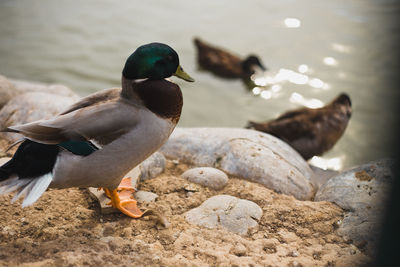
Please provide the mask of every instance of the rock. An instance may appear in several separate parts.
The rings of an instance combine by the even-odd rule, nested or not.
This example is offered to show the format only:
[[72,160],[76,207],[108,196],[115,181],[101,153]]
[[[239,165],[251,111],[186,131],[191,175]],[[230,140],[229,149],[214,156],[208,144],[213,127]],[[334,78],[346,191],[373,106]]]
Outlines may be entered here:
[[140,168],[141,167],[137,166],[136,167],[130,170],[125,176],[126,177],[130,177],[131,179],[132,187],[135,188],[136,191],[138,187],[140,182],[140,174],[141,176]]
[[[66,86],[57,84],[47,84],[35,82],[31,82],[9,79],[0,75],[0,128],[4,128],[13,125],[25,123],[43,119],[48,119],[54,116],[64,110],[70,105],[79,100],[79,96]],[[0,136],[10,142],[18,140],[19,135],[11,133],[1,133]]]
[[288,145],[282,141],[270,135],[253,130],[234,128],[176,128],[166,144],[162,147],[160,151],[169,158],[175,159],[199,166],[215,167],[229,174],[260,183],[273,190],[289,195],[301,200],[309,200],[313,198],[315,191],[311,179],[312,171],[308,165],[300,155]]
[[199,192],[201,188],[199,185],[195,184],[185,184],[183,187],[183,189],[187,192]]
[[159,153],[160,152],[156,152],[153,154],[148,158],[140,164],[140,172],[141,170],[140,178],[141,180],[145,180],[157,177],[159,175],[164,172],[166,164],[166,160],[163,154]]
[[[37,92],[30,92],[32,93],[27,93],[16,96],[9,101],[0,111],[0,128],[4,128],[9,126],[31,122],[38,120],[51,118],[62,111],[75,102],[75,98],[47,93]],[[19,134],[11,133],[1,133],[0,136],[12,142],[17,140],[21,137]]]
[[68,87],[60,84],[48,84],[36,82],[26,81],[21,80],[9,79],[18,92],[20,94],[32,92],[38,92],[49,93],[74,98],[75,100],[79,100],[79,96],[75,93]]
[[55,94],[73,98],[75,101],[79,100],[79,96],[66,86],[58,84],[47,84],[43,83],[18,80],[12,79],[8,79],[4,76],[0,75],[0,110],[10,100],[14,97],[21,94],[32,92],[39,92]]
[[96,202],[97,200],[100,206],[100,210],[101,214],[109,214],[116,213],[121,212],[110,205],[107,204],[110,203],[110,199],[107,197],[102,189],[100,190],[98,190],[98,188],[89,187],[88,190],[90,194],[90,195]]
[[237,244],[238,245],[232,247],[230,251],[230,253],[231,253],[239,257],[245,256],[247,254],[247,250],[246,247],[242,244],[241,243]]
[[154,202],[158,196],[158,195],[152,192],[144,191],[137,191],[134,195],[136,200],[140,203],[147,202]]
[[249,229],[253,228],[258,226],[257,220],[261,219],[262,213],[262,209],[254,202],[247,200],[239,199],[235,197],[227,195],[218,195],[208,199],[198,207],[189,211],[185,215],[185,219],[190,223],[209,228],[216,228],[220,226],[232,232],[240,234],[247,234]]
[[16,89],[12,83],[5,77],[0,75],[0,109],[12,98],[18,94],[17,90]]
[[379,233],[379,226],[384,210],[385,203],[390,192],[390,187],[394,177],[394,160],[386,159],[366,164],[343,172],[332,178],[324,185],[320,188],[316,195],[315,201],[329,201],[335,203],[346,211],[343,221],[339,225],[338,232],[345,238],[353,240],[355,245],[361,248],[365,248],[370,253],[374,252],[377,238],[374,234]]
[[205,186],[216,190],[221,189],[225,186],[228,181],[228,176],[223,172],[217,169],[209,167],[198,167],[200,168],[196,168],[190,169],[186,171],[181,176],[191,182]]
[[325,170],[321,168],[311,165],[309,165],[313,172],[312,178],[311,179],[317,191],[323,185],[331,178],[339,174],[339,172],[334,170],[328,170],[330,169]]

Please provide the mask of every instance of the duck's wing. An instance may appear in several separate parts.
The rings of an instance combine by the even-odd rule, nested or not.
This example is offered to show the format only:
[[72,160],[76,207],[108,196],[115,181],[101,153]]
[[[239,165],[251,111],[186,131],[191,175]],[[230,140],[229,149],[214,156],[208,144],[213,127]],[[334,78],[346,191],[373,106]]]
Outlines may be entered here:
[[263,126],[266,132],[278,137],[287,141],[294,141],[298,139],[309,138],[315,138],[315,129],[311,121],[304,117],[302,118],[290,119],[290,118],[279,120],[270,121]]
[[216,72],[221,75],[228,76],[237,76],[241,74],[241,64],[242,60],[240,57],[222,49],[208,44],[202,41],[195,37],[194,42],[197,48],[198,56],[198,60],[200,64],[203,68],[214,70]]
[[103,145],[112,141],[134,128],[140,120],[140,115],[137,107],[125,103],[117,99],[107,101],[97,102],[97,104],[87,105],[77,103],[73,106],[81,105],[81,108],[69,108],[70,111],[59,115],[53,119],[34,122],[26,124],[8,127],[7,131],[20,133],[29,139],[40,143],[49,144],[57,144],[71,140],[93,140]]
[[308,108],[301,108],[299,109],[288,111],[282,114],[277,118],[274,120],[279,120],[290,119],[290,118],[292,119],[296,117],[302,116],[305,114],[311,114],[315,113],[316,108],[315,110]]
[[95,93],[83,98],[79,101],[71,106],[60,114],[61,115],[63,115],[79,109],[81,109],[90,106],[102,104],[111,101],[115,100],[119,98],[121,92],[121,88],[112,88],[108,89],[105,89]]
[[297,135],[298,132],[303,133],[306,131],[305,126],[301,123],[304,119],[309,114],[308,116],[312,115],[313,111],[307,108],[302,108],[296,110],[288,111],[282,114],[275,119],[263,122],[257,122],[249,121],[246,128],[254,128],[254,129],[272,134],[273,133],[285,133],[285,136],[292,134]]

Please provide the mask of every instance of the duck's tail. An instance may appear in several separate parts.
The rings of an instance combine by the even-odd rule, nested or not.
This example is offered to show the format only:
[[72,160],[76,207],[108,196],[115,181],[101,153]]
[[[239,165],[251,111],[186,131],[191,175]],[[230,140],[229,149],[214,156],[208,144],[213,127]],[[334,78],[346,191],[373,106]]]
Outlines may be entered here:
[[252,121],[248,121],[247,125],[244,127],[247,129],[253,129],[259,124],[257,123]]
[[270,133],[271,131],[271,129],[269,123],[259,123],[251,121],[248,121],[247,125],[244,127],[248,129],[253,129],[258,131]]
[[12,159],[11,159],[2,166],[0,168],[0,195],[7,194],[15,191],[16,193],[11,202],[13,203],[22,196],[25,196],[21,207],[25,207],[31,205],[37,201],[40,196],[44,193],[50,184],[53,178],[52,172],[59,150],[58,146],[54,145],[46,145],[37,143],[26,139],[18,148]]
[[0,182],[0,195],[7,194],[15,191],[16,193],[11,201],[12,204],[22,196],[24,196],[24,201],[23,199],[22,207],[30,206],[36,202],[42,194],[46,191],[52,180],[53,176],[50,172],[46,174],[36,178],[31,179],[27,178],[21,179],[14,175],[2,182]]

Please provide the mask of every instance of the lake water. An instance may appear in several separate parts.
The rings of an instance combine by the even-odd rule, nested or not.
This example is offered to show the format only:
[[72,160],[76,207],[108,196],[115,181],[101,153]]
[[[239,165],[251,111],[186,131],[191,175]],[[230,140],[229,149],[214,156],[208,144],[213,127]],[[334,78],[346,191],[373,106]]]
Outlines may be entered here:
[[[322,1],[318,0],[242,1],[136,1],[88,0],[79,2],[66,0],[0,0],[0,74],[13,78],[65,84],[80,94],[85,95],[104,88],[119,86],[122,67],[127,56],[139,45],[155,41],[167,43],[177,50],[183,68],[197,80],[194,84],[171,78],[181,86],[184,96],[184,110],[179,126],[243,127],[248,120],[262,121],[273,118],[285,111],[305,105],[316,107],[328,102],[341,92],[349,93],[353,103],[353,116],[344,135],[333,149],[322,158],[331,160],[321,162],[333,168],[343,168],[391,155],[391,137],[396,117],[394,109],[400,91],[390,81],[398,72],[398,63],[392,52],[398,49],[394,40],[400,32],[393,21],[400,7],[395,1],[340,0]],[[270,85],[262,94],[257,88],[252,92],[245,89],[241,81],[224,80],[197,69],[194,46],[191,39],[196,36],[244,56],[251,53],[258,54],[269,70],[266,74],[259,73],[257,82],[262,85],[269,81]]]

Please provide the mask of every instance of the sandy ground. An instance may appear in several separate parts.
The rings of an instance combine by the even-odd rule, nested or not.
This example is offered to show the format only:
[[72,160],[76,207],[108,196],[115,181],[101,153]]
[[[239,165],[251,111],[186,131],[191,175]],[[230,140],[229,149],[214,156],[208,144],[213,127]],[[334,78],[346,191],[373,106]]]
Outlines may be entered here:
[[[156,201],[145,206],[163,213],[170,222],[169,228],[165,228],[153,218],[131,219],[122,214],[101,215],[98,203],[90,197],[87,189],[48,190],[33,206],[22,209],[19,202],[10,205],[11,196],[0,196],[0,266],[189,266],[359,266],[367,262],[369,258],[348,241],[343,240],[336,232],[336,226],[343,216],[342,210],[335,205],[327,202],[298,201],[292,197],[278,194],[260,185],[231,177],[227,186],[223,190],[215,191],[189,183],[179,176],[189,166],[168,162],[166,172],[160,176],[142,183],[140,189],[154,192],[160,196]],[[258,227],[246,236],[237,235],[222,229],[208,229],[188,224],[183,217],[185,212],[198,206],[209,197],[219,194],[227,194],[253,201],[263,209],[263,214]],[[190,185],[191,191],[187,190]]]

